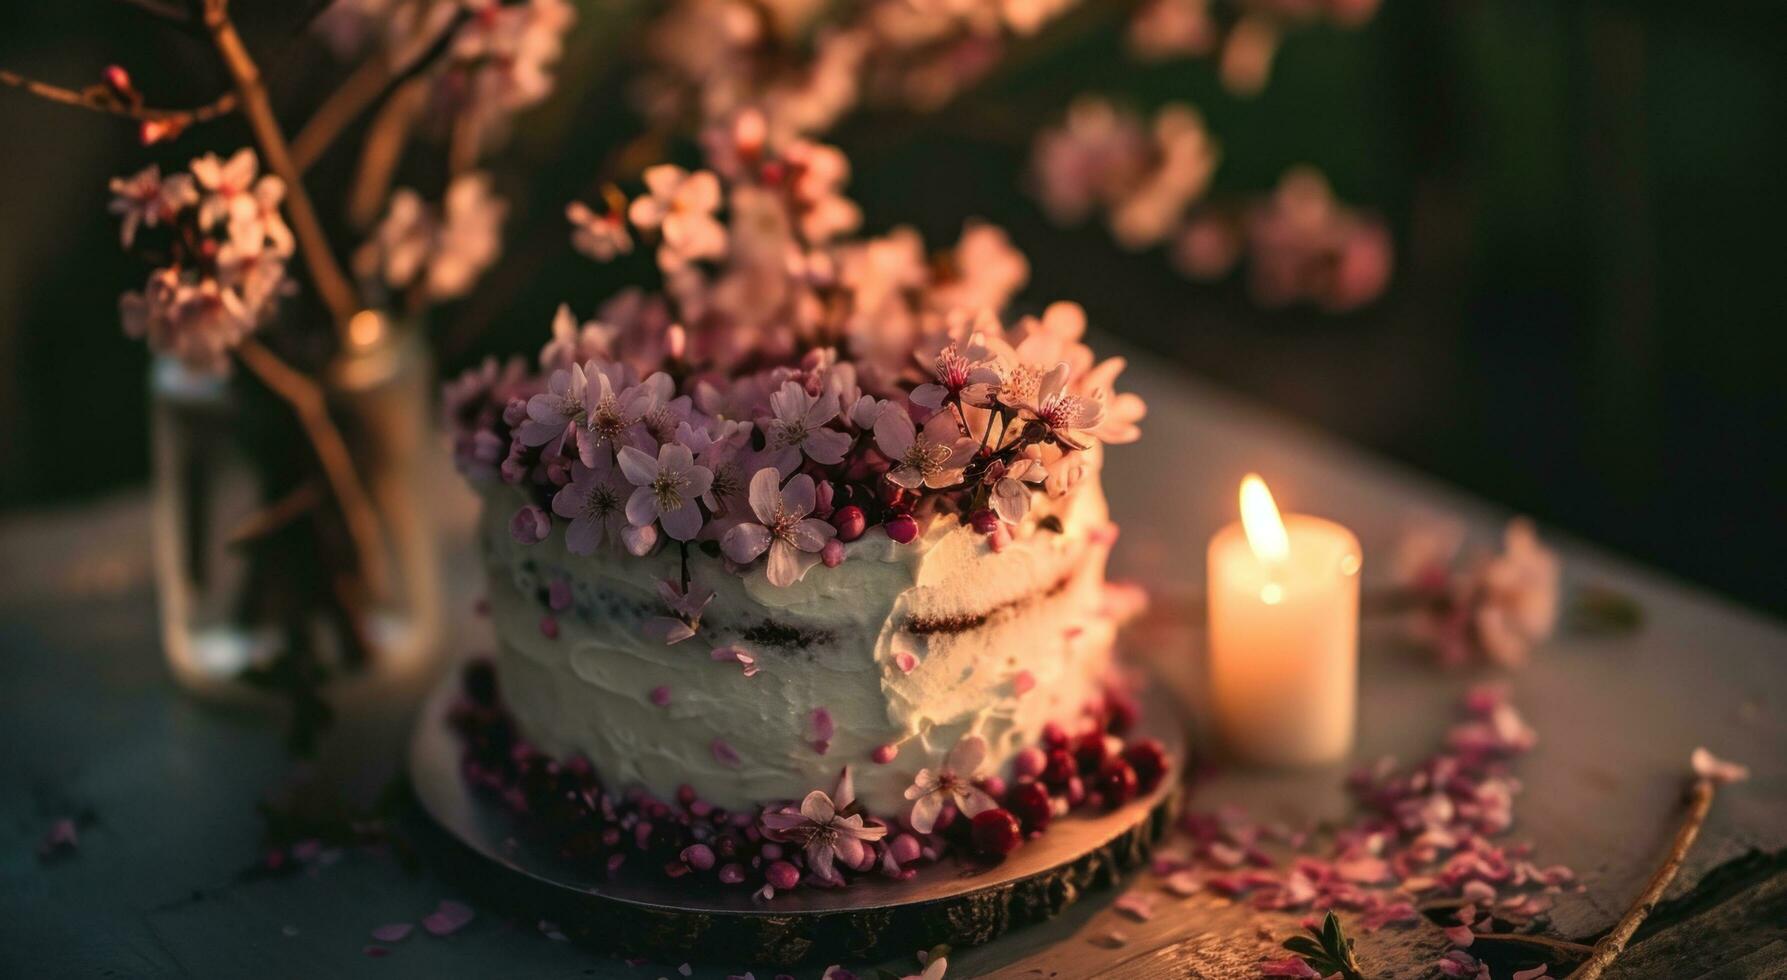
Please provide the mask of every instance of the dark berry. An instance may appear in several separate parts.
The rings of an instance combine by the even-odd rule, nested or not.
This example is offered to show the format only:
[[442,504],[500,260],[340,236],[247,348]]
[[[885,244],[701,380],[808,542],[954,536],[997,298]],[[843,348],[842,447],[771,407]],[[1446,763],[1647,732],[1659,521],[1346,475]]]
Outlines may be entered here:
[[1086,733],[1075,743],[1074,754],[1079,771],[1083,774],[1091,774],[1099,771],[1109,756],[1109,750],[1103,732],[1096,731]]
[[1077,773],[1074,757],[1064,749],[1056,749],[1048,752],[1047,761],[1042,776],[1043,781],[1052,786],[1062,786]]
[[1047,829],[1053,815],[1051,795],[1040,782],[1029,781],[1016,784],[1008,793],[1006,801],[1007,807],[1019,820],[1026,833],[1035,833]]
[[1156,739],[1146,737],[1130,745],[1123,751],[1123,758],[1135,772],[1140,792],[1145,793],[1151,792],[1156,788],[1167,771],[1168,760],[1163,744]]
[[1138,784],[1136,773],[1128,763],[1119,758],[1108,760],[1098,773],[1096,787],[1103,797],[1103,804],[1106,809],[1115,809],[1126,803],[1135,796]]
[[1044,725],[1041,733],[1044,750],[1065,749],[1069,747],[1070,741],[1069,735],[1063,726],[1056,722],[1049,722]]
[[998,529],[1000,522],[998,515],[990,509],[983,508],[974,512],[970,517],[970,525],[975,532],[981,534],[990,534]]
[[497,681],[494,665],[488,660],[479,659],[467,664],[464,670],[462,679],[463,689],[467,698],[484,708],[494,706],[497,698]]
[[1135,699],[1125,694],[1113,692],[1107,696],[1106,713],[1106,731],[1114,735],[1123,735],[1133,728],[1139,716],[1139,706]]
[[1018,819],[1010,811],[1000,808],[994,808],[980,813],[972,819],[971,840],[976,850],[982,854],[992,857],[1002,856],[1016,849],[1022,841],[1022,832]]

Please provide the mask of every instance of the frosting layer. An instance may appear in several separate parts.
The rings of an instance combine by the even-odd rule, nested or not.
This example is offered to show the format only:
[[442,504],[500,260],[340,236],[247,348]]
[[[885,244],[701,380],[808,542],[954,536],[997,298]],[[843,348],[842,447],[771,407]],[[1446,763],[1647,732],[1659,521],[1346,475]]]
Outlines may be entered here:
[[[872,812],[904,812],[903,793],[920,767],[936,767],[959,737],[971,731],[984,736],[1000,769],[1051,720],[1068,720],[1100,693],[1109,667],[1115,627],[1103,604],[1104,565],[1113,534],[1098,481],[1092,476],[1061,501],[1043,501],[1017,537],[995,553],[984,536],[945,520],[913,544],[897,545],[876,528],[846,546],[847,560],[833,569],[818,564],[792,587],[773,587],[760,567],[741,577],[693,548],[688,563],[692,587],[715,591],[694,637],[670,646],[648,634],[646,621],[665,614],[657,583],[682,576],[681,554],[674,546],[644,558],[616,554],[571,555],[558,529],[537,545],[512,540],[507,520],[523,499],[506,485],[488,489],[481,533],[490,580],[490,604],[501,646],[498,664],[504,695],[526,736],[554,755],[584,754],[610,787],[640,786],[666,800],[685,784],[713,804],[733,809],[832,787],[842,766],[851,765],[859,798]],[[738,647],[755,659],[754,677],[736,659],[714,660],[715,647]]]

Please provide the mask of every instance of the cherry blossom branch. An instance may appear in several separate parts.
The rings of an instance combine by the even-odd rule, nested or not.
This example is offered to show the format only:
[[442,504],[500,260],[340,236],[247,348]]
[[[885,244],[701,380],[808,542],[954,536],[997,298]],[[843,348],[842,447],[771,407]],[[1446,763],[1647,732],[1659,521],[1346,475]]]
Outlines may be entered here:
[[318,107],[292,142],[292,154],[298,170],[305,170],[324,154],[345,128],[376,104],[434,63],[449,50],[460,25],[471,15],[463,9],[431,39],[427,48],[401,65],[395,65],[382,55],[367,60]]
[[1654,908],[1676,876],[1704,823],[1716,794],[1719,780],[1702,774],[1696,778],[1689,791],[1686,810],[1670,849],[1635,902],[1609,932],[1596,943],[1589,958],[1568,975],[1566,980],[1597,980],[1624,950],[1635,932]]
[[316,382],[290,366],[253,338],[244,340],[237,350],[238,359],[267,387],[291,406],[315,451],[340,510],[359,563],[362,576],[375,593],[383,590],[387,580],[376,512],[354,466],[347,444],[328,413],[326,398]]
[[233,81],[259,148],[270,169],[285,181],[287,194],[286,203],[293,232],[304,255],[306,270],[344,339],[348,322],[362,306],[329,245],[269,101],[260,71],[228,15],[228,0],[205,0],[205,22],[220,56]]
[[229,114],[236,109],[239,101],[237,93],[228,91],[207,103],[187,109],[163,108],[134,105],[119,98],[105,87],[98,85],[76,90],[31,78],[7,69],[0,69],[0,84],[18,88],[43,99],[92,111],[141,121],[171,123],[181,128],[191,124],[207,122]]

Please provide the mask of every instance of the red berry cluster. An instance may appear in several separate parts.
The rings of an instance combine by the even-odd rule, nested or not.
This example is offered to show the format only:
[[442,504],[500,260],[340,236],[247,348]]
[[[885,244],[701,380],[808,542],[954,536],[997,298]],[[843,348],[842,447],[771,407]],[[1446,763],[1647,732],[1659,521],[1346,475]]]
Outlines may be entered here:
[[[586,759],[552,760],[523,740],[500,700],[496,674],[489,661],[475,661],[464,670],[461,696],[448,718],[463,742],[462,771],[471,785],[496,797],[519,818],[521,832],[562,859],[598,873],[614,873],[624,865],[661,867],[666,876],[728,886],[794,888],[804,881],[800,850],[766,838],[753,811],[730,812],[706,802],[685,785],[669,803],[640,792],[610,793]],[[981,780],[980,786],[1003,805],[966,819],[951,806],[941,812],[932,835],[914,835],[900,819],[866,818],[891,829],[884,849],[897,876],[909,876],[911,867],[954,853],[1000,858],[1046,830],[1054,818],[1084,804],[1113,810],[1160,785],[1169,765],[1163,745],[1151,738],[1125,739],[1136,721],[1135,704],[1124,695],[1112,693],[1073,736],[1061,725],[1046,726],[1043,746],[1024,749],[1014,762],[1012,782],[996,776]]]

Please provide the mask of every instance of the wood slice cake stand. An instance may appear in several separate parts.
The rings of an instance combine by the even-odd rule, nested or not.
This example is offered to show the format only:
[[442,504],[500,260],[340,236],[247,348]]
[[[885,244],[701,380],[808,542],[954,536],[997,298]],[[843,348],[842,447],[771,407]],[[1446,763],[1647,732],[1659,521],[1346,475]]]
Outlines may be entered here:
[[1145,696],[1137,734],[1156,737],[1168,747],[1169,771],[1154,791],[1108,813],[1082,809],[1054,821],[1047,831],[1000,861],[983,863],[945,857],[902,882],[867,876],[842,889],[803,888],[759,902],[743,887],[702,891],[651,868],[626,868],[605,879],[531,846],[517,833],[516,818],[496,801],[473,791],[460,776],[460,744],[445,719],[459,686],[454,672],[426,702],[410,742],[409,772],[416,802],[443,834],[423,835],[436,866],[474,891],[480,901],[521,916],[550,922],[571,939],[629,955],[781,968],[810,960],[879,959],[945,943],[955,947],[987,943],[1011,928],[1052,918],[1090,890],[1106,887],[1145,862],[1176,816],[1186,755],[1186,727],[1180,707],[1155,686]]

